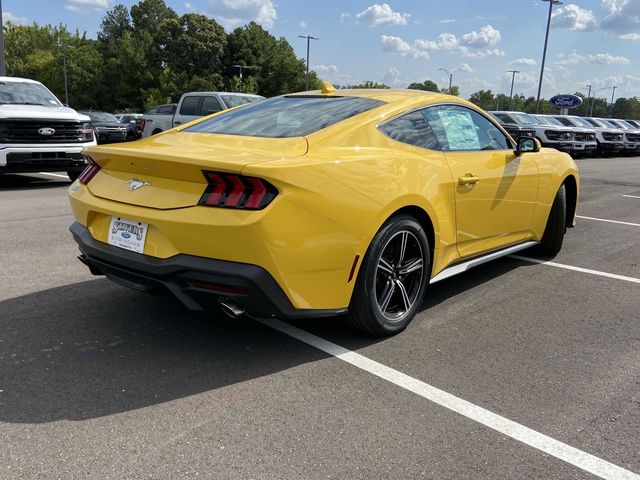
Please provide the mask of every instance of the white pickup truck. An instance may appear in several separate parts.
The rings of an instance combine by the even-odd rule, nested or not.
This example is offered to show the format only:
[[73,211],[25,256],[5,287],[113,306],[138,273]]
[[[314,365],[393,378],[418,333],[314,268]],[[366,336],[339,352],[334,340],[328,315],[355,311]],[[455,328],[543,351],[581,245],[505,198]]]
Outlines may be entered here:
[[0,77],[0,173],[23,173],[65,171],[71,180],[75,180],[86,165],[80,151],[85,147],[96,144],[90,118],[64,106],[43,84],[34,80],[15,77]]
[[148,110],[143,116],[141,121],[142,129],[142,139],[204,116],[210,115],[217,112],[249,103],[264,99],[262,96],[242,93],[224,92],[192,92],[183,94],[178,103],[174,104],[159,105]]

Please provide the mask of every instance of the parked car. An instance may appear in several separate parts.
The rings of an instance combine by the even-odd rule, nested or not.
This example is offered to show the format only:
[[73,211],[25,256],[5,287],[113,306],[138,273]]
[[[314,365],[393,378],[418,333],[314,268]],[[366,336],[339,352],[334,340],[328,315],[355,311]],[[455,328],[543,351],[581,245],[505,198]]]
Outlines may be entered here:
[[623,120],[613,119],[606,119],[607,123],[611,124],[611,125],[624,131],[625,153],[636,155],[640,150],[640,128],[634,126]]
[[42,83],[29,79],[14,77],[0,77],[0,174],[7,173],[65,171],[71,180],[75,179],[86,166],[81,152],[84,147],[96,144],[89,118],[62,104]]
[[594,128],[596,132],[596,137],[598,144],[598,153],[603,157],[613,154],[623,153],[625,151],[624,132],[618,128],[612,125],[595,118],[587,117],[571,117],[587,123]]
[[118,120],[123,124],[127,125],[127,135],[126,140],[129,141],[135,140],[141,138],[142,132],[141,122],[143,114],[131,113],[133,114],[121,114],[115,115]]
[[542,146],[552,148],[569,153],[573,151],[574,144],[572,129],[561,125],[550,125],[526,113],[509,111],[492,111],[491,114],[501,122],[505,124],[515,124],[534,130],[536,138],[541,142]]
[[94,129],[98,144],[102,144],[123,142],[126,140],[128,128],[124,125],[112,114],[106,112],[94,111],[84,111],[83,113],[90,117],[93,128]]
[[157,111],[153,111],[157,106],[145,113],[144,117],[142,137],[147,137],[202,117],[227,109],[265,99],[261,96],[250,94],[226,92],[192,92],[183,94],[176,107],[169,111],[166,105],[160,107]]
[[492,115],[494,119],[498,121],[507,132],[517,141],[521,138],[535,138],[536,134],[535,129],[533,124],[519,123],[515,119],[508,115],[502,115],[501,112],[491,112],[487,112]]
[[343,315],[357,328],[375,335],[391,335],[404,329],[421,307],[427,286],[489,260],[537,245],[541,254],[554,255],[561,249],[566,229],[574,224],[579,182],[577,167],[569,155],[548,148],[543,152],[537,139],[523,137],[516,143],[493,118],[473,104],[458,97],[417,90],[338,90],[325,83],[323,89],[273,98],[230,110],[159,135],[122,145],[92,147],[87,152],[90,164],[69,193],[75,220],[70,229],[90,271],[139,290],[171,292],[191,309],[216,306],[235,318],[245,313],[265,317],[304,318]]
[[553,126],[567,128],[573,133],[573,148],[569,153],[573,156],[580,156],[592,154],[597,151],[597,143],[595,130],[577,126],[572,124],[569,122],[565,123],[560,121],[559,119],[552,115],[538,114],[540,115],[531,115],[542,123]]

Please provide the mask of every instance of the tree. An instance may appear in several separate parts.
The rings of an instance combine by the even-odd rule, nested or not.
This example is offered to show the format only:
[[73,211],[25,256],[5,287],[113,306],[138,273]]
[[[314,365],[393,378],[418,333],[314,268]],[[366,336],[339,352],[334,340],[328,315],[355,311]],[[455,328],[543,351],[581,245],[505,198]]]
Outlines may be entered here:
[[435,82],[432,81],[428,79],[421,83],[412,83],[407,87],[408,89],[425,90],[423,91],[439,92],[440,90]]
[[440,91],[442,93],[446,93],[455,96],[459,96],[459,86],[455,85],[452,85],[451,87],[451,91],[449,92],[448,90],[450,89],[446,88],[441,88]]
[[390,87],[383,83],[378,83],[373,81],[368,80],[356,85],[351,85],[347,86],[347,88],[356,89],[389,89]]
[[495,107],[495,98],[493,93],[489,90],[479,90],[479,91],[472,93],[470,97],[469,96],[469,101],[473,103],[483,109],[488,110],[493,110]]

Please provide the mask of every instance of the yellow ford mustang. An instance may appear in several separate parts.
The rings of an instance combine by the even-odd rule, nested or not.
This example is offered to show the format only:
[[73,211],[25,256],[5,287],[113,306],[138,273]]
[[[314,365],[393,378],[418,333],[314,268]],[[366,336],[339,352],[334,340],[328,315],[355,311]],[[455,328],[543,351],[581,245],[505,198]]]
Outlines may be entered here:
[[75,219],[71,231],[80,248],[82,260],[91,271],[138,290],[170,292],[193,310],[217,305],[231,315],[294,318],[345,315],[355,327],[373,334],[386,335],[401,331],[415,315],[430,285],[491,259],[536,245],[541,253],[552,255],[560,250],[566,229],[574,223],[579,183],[577,167],[569,156],[552,149],[542,149],[535,139],[523,138],[516,144],[499,124],[477,107],[457,97],[412,90],[336,90],[328,83],[322,90],[282,96],[223,112],[138,142],[87,148],[88,167],[71,187],[69,195]]

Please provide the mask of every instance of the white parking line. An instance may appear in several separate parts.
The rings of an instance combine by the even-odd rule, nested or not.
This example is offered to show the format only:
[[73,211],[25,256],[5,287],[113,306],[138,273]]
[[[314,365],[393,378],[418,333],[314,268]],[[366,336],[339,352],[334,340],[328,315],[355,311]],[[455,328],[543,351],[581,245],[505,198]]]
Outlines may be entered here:
[[566,444],[492,412],[368,358],[324,339],[279,320],[267,319],[256,319],[261,323],[268,326],[376,376],[416,394],[426,399],[483,425],[568,463],[578,468],[604,479],[617,480],[640,480],[639,475]]
[[640,227],[640,224],[636,223],[627,222],[614,220],[605,219],[593,217],[584,216],[576,215],[576,218],[584,219],[603,222],[618,224]]
[[622,195],[622,197],[624,197],[631,198],[640,199],[640,196],[630,195]]
[[63,178],[69,180],[69,178],[68,176],[63,174],[59,174],[47,172],[38,172],[38,174],[50,176]]
[[626,276],[579,267],[533,258],[513,254],[509,257],[532,263],[540,264],[554,267],[569,270],[610,278],[640,284],[640,278]]

